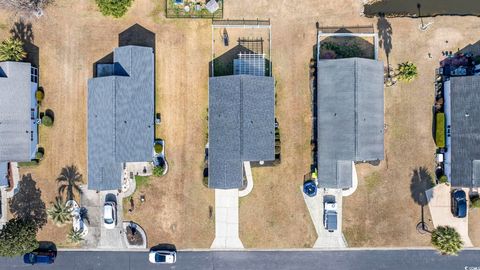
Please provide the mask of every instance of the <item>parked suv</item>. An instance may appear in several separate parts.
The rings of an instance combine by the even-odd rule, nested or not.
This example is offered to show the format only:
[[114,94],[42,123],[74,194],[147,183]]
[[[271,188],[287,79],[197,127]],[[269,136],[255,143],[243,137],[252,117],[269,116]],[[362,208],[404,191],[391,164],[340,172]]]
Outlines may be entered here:
[[467,209],[466,194],[463,190],[459,189],[457,189],[451,192],[451,210],[453,215],[458,218],[462,218],[466,217],[467,213]]
[[51,250],[36,250],[38,251],[33,251],[24,255],[23,259],[25,264],[53,264],[56,257],[55,251]]
[[337,205],[335,201],[335,197],[333,196],[325,196],[324,199],[324,222],[325,230],[326,228],[329,232],[333,232],[338,229],[337,228]]

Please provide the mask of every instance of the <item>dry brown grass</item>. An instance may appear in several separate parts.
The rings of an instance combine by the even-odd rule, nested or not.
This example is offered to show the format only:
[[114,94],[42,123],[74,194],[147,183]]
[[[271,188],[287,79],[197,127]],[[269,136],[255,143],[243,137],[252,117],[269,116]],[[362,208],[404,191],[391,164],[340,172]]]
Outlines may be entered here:
[[[75,2],[59,0],[47,10],[45,16],[33,22],[34,44],[40,48],[40,84],[45,88],[45,98],[41,110],[49,108],[55,112],[55,123],[53,127],[41,131],[40,143],[45,149],[45,158],[39,166],[22,169],[20,173],[31,173],[42,192],[42,197],[47,205],[56,195],[56,178],[62,167],[72,164],[78,165],[79,171],[86,177],[86,124],[87,80],[92,77],[93,63],[105,56],[118,46],[118,34],[134,24],[138,23],[156,34],[156,64],[157,110],[162,113],[163,124],[156,133],[167,141],[166,150],[171,169],[168,175],[153,182],[151,188],[145,191],[148,202],[143,206],[139,206],[133,215],[128,217],[138,221],[146,230],[149,237],[149,243],[168,242],[176,243],[178,247],[208,247],[213,239],[213,221],[209,219],[208,205],[213,205],[213,192],[202,186],[202,166],[206,124],[204,115],[207,105],[207,83],[210,52],[210,30],[208,20],[168,20],[156,15],[160,1],[136,1],[124,19],[115,19],[104,17],[97,11],[93,1],[79,1]],[[39,233],[39,240],[51,240],[58,243],[64,242],[67,229],[59,229],[50,222]],[[2,12],[0,20],[9,27],[0,29],[0,38],[7,36],[10,27],[17,19]],[[71,10],[75,10],[75,16],[71,16]]]
[[[213,220],[209,219],[209,206],[213,206],[213,192],[201,186],[204,142],[205,144],[208,66],[211,50],[211,33],[209,20],[167,20],[162,17],[163,1],[136,0],[124,19],[105,18],[97,11],[93,1],[75,1],[59,0],[48,9],[44,17],[33,22],[34,43],[40,48],[40,83],[45,89],[46,94],[42,109],[51,108],[55,113],[55,126],[42,132],[41,144],[45,149],[45,160],[36,168],[22,169],[21,173],[30,173],[42,191],[42,197],[47,205],[56,195],[56,178],[62,167],[72,164],[77,165],[81,174],[86,175],[86,82],[92,75],[92,64],[110,52],[118,45],[118,33],[137,23],[156,33],[157,111],[162,113],[163,124],[157,130],[158,136],[166,140],[167,157],[171,170],[167,176],[153,180],[151,186],[144,190],[148,202],[143,205],[137,203],[135,212],[127,217],[139,222],[146,230],[151,245],[160,242],[173,242],[179,247],[209,247],[214,236]],[[292,1],[277,5],[268,0],[230,1],[225,8],[225,18],[270,18],[272,23],[272,52],[273,72],[277,82],[277,116],[282,132],[282,163],[278,167],[254,169],[255,187],[252,193],[240,201],[240,222],[241,238],[247,247],[303,247],[312,245],[316,236],[299,189],[311,162],[310,148],[311,124],[309,77],[309,64],[316,41],[315,22],[325,26],[339,25],[375,24],[376,20],[360,16],[361,1],[344,0],[327,2],[319,6],[318,1],[308,0],[300,5]],[[428,244],[428,239],[417,234],[414,228],[420,217],[420,209],[411,198],[409,187],[413,169],[423,166],[433,169],[433,156],[434,146],[431,136],[432,75],[443,50],[455,50],[477,41],[480,31],[479,19],[467,17],[438,17],[427,32],[417,31],[418,21],[411,19],[392,19],[393,45],[390,62],[394,64],[409,60],[418,64],[419,78],[410,84],[400,84],[386,90],[386,159],[378,168],[362,164],[358,169],[360,185],[355,194],[344,202],[344,228],[352,246],[415,246]],[[48,223],[39,234],[40,239],[64,243],[66,231]],[[0,38],[6,37],[15,19],[4,13],[0,13],[0,23],[8,27],[0,27]],[[377,171],[379,181],[369,181],[368,189],[364,178]],[[432,60],[426,56],[429,52],[433,55]]]

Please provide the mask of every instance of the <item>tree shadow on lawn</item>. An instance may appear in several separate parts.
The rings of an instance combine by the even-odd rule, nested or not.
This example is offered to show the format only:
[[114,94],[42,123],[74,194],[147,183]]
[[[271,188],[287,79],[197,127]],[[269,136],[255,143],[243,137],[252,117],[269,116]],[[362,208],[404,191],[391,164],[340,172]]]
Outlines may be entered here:
[[11,35],[15,38],[19,39],[24,43],[23,48],[27,52],[27,56],[25,60],[26,62],[30,62],[34,67],[39,67],[39,48],[33,44],[34,40],[34,36],[32,28],[32,24],[30,22],[26,22],[22,19],[19,19],[10,30]]
[[427,197],[425,192],[435,186],[435,184],[429,171],[424,167],[420,167],[413,170],[413,174],[410,186],[411,196],[415,203],[421,207],[421,220],[417,227],[417,229],[420,224],[423,231],[428,232],[428,228],[426,227],[425,222],[424,207],[428,205],[430,198]]
[[32,220],[36,225],[38,229],[42,228],[47,222],[47,216],[45,203],[41,200],[41,193],[40,189],[36,187],[36,182],[32,179],[31,174],[23,175],[22,179],[19,183],[19,188],[18,192],[14,195],[10,202],[10,210],[15,217],[20,219],[27,220]]

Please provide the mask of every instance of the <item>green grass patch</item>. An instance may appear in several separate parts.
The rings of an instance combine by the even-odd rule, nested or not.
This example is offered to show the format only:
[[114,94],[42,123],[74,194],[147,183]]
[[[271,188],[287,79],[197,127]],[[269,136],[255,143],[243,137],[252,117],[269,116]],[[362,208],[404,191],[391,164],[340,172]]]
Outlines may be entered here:
[[137,191],[139,188],[144,187],[149,185],[149,180],[151,179],[147,176],[137,176],[139,175],[135,176],[136,186]]
[[438,148],[443,148],[445,147],[445,114],[443,113],[437,113],[436,116],[436,127],[435,142]]
[[21,167],[28,167],[37,166],[39,164],[38,160],[31,160],[33,161],[23,162],[18,162],[18,166]]
[[379,185],[381,180],[380,178],[380,174],[377,172],[373,172],[365,178],[365,181],[368,192],[372,190]]

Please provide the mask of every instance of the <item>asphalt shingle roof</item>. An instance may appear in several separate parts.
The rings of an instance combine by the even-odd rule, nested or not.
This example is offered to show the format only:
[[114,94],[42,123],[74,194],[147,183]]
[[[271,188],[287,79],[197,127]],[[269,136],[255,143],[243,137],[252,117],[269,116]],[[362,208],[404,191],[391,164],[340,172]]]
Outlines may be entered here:
[[243,161],[270,161],[275,159],[274,150],[275,146],[274,87],[274,78],[270,77],[243,75],[236,75],[209,78],[209,187],[223,189],[238,188],[242,187],[243,173]]
[[115,74],[111,76],[93,78],[88,81],[88,170],[88,188],[95,190],[112,190],[121,188],[122,180],[123,162],[145,162],[152,159],[154,135],[154,57],[152,48],[135,46],[126,46],[114,49],[114,56]]
[[349,188],[352,184],[352,161],[382,160],[384,156],[384,103],[383,80],[383,64],[378,61],[360,58],[346,58],[348,59],[322,60],[318,62],[317,109],[317,140],[318,146],[317,157],[319,186],[325,188]]
[[15,62],[0,62],[0,161],[29,161],[31,158],[31,137],[32,121],[31,117],[32,97],[31,68],[31,63]]
[[480,105],[480,76],[464,76],[462,77],[454,77],[450,78],[451,118],[451,125],[450,129],[451,139],[451,182],[453,187],[480,187],[480,181]]

